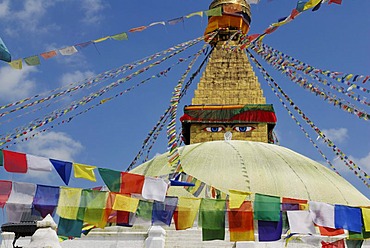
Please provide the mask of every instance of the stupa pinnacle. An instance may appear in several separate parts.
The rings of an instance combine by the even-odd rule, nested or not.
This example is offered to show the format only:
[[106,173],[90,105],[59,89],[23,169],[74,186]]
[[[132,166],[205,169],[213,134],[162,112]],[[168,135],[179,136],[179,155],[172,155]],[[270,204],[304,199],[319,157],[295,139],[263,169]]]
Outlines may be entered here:
[[229,47],[237,44],[241,34],[247,34],[251,20],[250,5],[244,0],[215,0],[210,4],[210,9],[223,7],[223,16],[213,16],[209,18],[205,34],[219,30],[217,35],[212,43],[213,50],[206,68],[195,91],[192,105],[185,107],[184,114],[181,119],[183,127],[183,135],[185,144],[189,144],[217,140],[223,140],[225,132],[232,132],[232,139],[265,142],[272,142],[272,132],[276,119],[272,105],[267,105],[266,100],[257,78],[244,51],[240,50],[229,51]]

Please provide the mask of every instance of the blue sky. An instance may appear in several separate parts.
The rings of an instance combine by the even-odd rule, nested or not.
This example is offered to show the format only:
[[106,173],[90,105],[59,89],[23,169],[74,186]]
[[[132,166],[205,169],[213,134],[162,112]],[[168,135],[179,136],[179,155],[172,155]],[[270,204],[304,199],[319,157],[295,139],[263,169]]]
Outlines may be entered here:
[[[1,0],[0,5],[0,35],[12,53],[13,59],[22,58],[118,33],[157,21],[165,21],[209,8],[210,1],[200,0],[123,1],[83,0],[79,1],[65,0],[50,1],[34,0]],[[156,123],[159,117],[169,105],[172,90],[186,68],[184,64],[175,68],[165,77],[154,79],[130,92],[75,118],[72,122],[58,126],[32,140],[11,146],[11,150],[123,171],[133,160],[148,132]],[[6,63],[0,63],[0,105],[57,88],[132,62],[185,41],[202,36],[208,19],[196,16],[185,20],[184,24],[155,26],[141,32],[129,33],[129,41],[105,41],[88,47],[71,56],[58,56],[46,61],[41,58],[41,65],[34,67],[25,66],[21,71],[11,69]],[[318,68],[370,76],[370,20],[367,16],[370,5],[370,1],[344,0],[342,5],[324,5],[316,12],[307,11],[291,22],[265,38],[264,42],[269,45]],[[264,63],[266,68],[297,105],[348,155],[365,170],[370,171],[370,158],[369,123],[334,107],[294,84]],[[256,71],[268,102],[274,104],[278,119],[276,129],[281,145],[294,150],[319,162],[323,160],[291,119],[268,87],[260,74]],[[291,0],[262,0],[258,5],[252,5],[252,23],[250,33],[259,33],[281,17],[288,16],[297,3]],[[50,108],[39,110],[15,119],[16,114],[1,118],[1,135],[53,110],[91,93],[95,89],[86,89],[75,95],[62,98]],[[0,179],[55,185],[63,185],[56,173],[17,175],[8,173],[1,168]],[[332,152],[318,141],[322,149],[338,168],[342,175],[369,198],[369,191],[340,161],[336,160]],[[177,60],[172,60],[165,65],[152,69],[143,76],[132,80],[109,93],[107,97],[111,96],[149,76],[159,72]],[[166,151],[166,138],[163,132],[152,152],[152,156]],[[103,184],[100,180],[93,184],[83,180],[71,178],[70,187],[88,187]],[[184,104],[190,104],[195,85],[193,85],[179,107],[181,116]],[[179,57],[186,57],[201,49],[199,44]],[[363,86],[370,89],[369,82]],[[315,140],[316,135],[310,131]]]

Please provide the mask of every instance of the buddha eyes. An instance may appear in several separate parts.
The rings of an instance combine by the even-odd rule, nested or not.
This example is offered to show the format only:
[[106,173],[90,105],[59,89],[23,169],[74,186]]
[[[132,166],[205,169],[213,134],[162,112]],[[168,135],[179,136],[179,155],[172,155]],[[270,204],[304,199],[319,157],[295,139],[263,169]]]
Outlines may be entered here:
[[249,126],[237,126],[233,128],[235,131],[240,132],[248,132],[253,130],[256,128]]
[[208,127],[204,128],[205,131],[210,132],[220,132],[224,130],[224,128],[222,127]]

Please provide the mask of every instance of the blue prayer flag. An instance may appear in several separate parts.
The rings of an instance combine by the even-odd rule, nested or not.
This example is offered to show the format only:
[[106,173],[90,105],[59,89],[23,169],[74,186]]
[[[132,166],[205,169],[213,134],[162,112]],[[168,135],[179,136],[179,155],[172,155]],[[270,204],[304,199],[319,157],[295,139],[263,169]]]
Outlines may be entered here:
[[80,238],[81,236],[83,225],[83,221],[79,220],[73,220],[65,219],[60,217],[59,221],[58,226],[57,232],[58,236],[72,237],[76,237]]
[[280,221],[263,221],[259,220],[258,223],[258,233],[259,241],[276,241],[281,239],[283,222],[282,218],[282,214],[280,212]]
[[56,170],[66,185],[68,185],[69,182],[72,169],[72,163],[70,162],[61,161],[52,159],[50,159],[50,161],[53,165]]
[[177,197],[166,197],[165,201],[163,202],[154,201],[153,205],[152,216],[152,223],[155,224],[165,224],[169,226],[170,226],[173,214],[176,209],[177,205],[178,199]]
[[361,233],[362,231],[362,215],[361,210],[360,208],[344,206],[342,205],[335,205],[335,226],[337,229],[339,228],[348,230],[354,232]]
[[45,217],[49,214],[54,216],[55,209],[58,204],[59,195],[60,193],[60,189],[59,187],[51,186],[37,185],[37,187],[35,195],[33,202],[33,212],[36,211],[44,218]]

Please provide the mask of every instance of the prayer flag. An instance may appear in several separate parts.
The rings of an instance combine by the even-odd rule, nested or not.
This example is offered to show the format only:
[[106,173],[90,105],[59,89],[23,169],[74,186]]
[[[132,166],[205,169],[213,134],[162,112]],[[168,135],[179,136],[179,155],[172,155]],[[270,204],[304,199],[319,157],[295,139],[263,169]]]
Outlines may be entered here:
[[156,25],[165,25],[165,22],[163,21],[159,22],[154,22],[150,24],[149,23],[149,27]]
[[128,31],[130,32],[140,32],[146,29],[148,27],[146,26],[141,26],[139,27],[133,28]]
[[167,21],[167,23],[171,25],[175,25],[176,24],[184,21],[184,18],[182,17],[178,18],[177,18]]
[[111,169],[98,168],[99,173],[104,182],[108,188],[111,192],[118,192],[120,191],[121,179],[121,173],[120,171],[110,170]]
[[4,208],[5,205],[9,197],[12,190],[12,181],[0,180],[0,208]]
[[139,203],[139,199],[134,198],[119,194],[117,194],[115,198],[114,204],[113,207],[114,210],[123,211],[129,212],[136,213]]
[[308,2],[304,4],[304,6],[303,11],[307,10],[311,8],[313,8],[319,4],[319,2],[320,4],[322,0],[309,0]]
[[252,205],[250,201],[244,201],[238,209],[229,209],[228,212],[229,227],[230,235],[230,242],[245,241],[255,241],[254,234],[254,223]]
[[142,195],[144,199],[156,200],[157,201],[163,202],[165,199],[168,186],[168,184],[161,178],[157,178],[145,177],[145,178],[142,190]]
[[92,41],[88,41],[86,42],[80,43],[75,45],[75,47],[85,48],[93,43]]
[[120,226],[132,227],[136,219],[136,217],[134,213],[123,211],[117,211],[117,225]]
[[94,40],[93,41],[94,43],[98,43],[106,40],[110,38],[110,36],[108,36]]
[[280,212],[280,220],[278,221],[263,221],[259,220],[258,223],[258,233],[259,241],[276,241],[281,239],[282,229],[283,220],[282,219],[282,215]]
[[52,159],[50,159],[50,163],[51,162],[61,178],[66,185],[68,185],[70,178],[72,167],[72,163],[70,162],[61,161]]
[[12,60],[10,63],[9,61],[10,66],[14,69],[22,69],[22,59],[17,59],[19,60]]
[[298,1],[297,3],[296,10],[299,12],[303,12],[305,4],[307,3],[303,1]]
[[52,171],[52,164],[48,158],[42,157],[26,154],[27,163],[28,165],[28,169],[32,170],[43,171]]
[[310,215],[309,211],[302,211],[296,210],[298,211],[287,211],[288,220],[291,233],[306,234],[316,234],[314,224]]
[[335,3],[340,5],[342,2],[342,0],[329,0],[328,4]]
[[362,229],[362,217],[361,210],[360,208],[344,206],[342,205],[335,205],[335,228],[342,228],[351,231],[361,233]]
[[83,221],[79,220],[71,220],[60,217],[59,221],[58,226],[57,232],[58,236],[72,237],[76,237],[80,238],[82,233]]
[[24,57],[24,61],[25,61],[27,65],[31,66],[35,66],[40,64],[40,60],[38,56],[36,55],[32,56],[29,57],[25,58]]
[[136,212],[137,216],[145,220],[151,220],[152,218],[153,203],[148,201],[144,201],[140,200],[139,203],[138,207]]
[[201,199],[195,198],[191,198],[179,197],[177,207],[177,209],[174,214],[174,219],[176,230],[185,230],[192,227],[193,225],[199,209],[201,201]]
[[311,214],[314,223],[318,225],[326,227],[335,228],[334,217],[334,206],[326,203],[316,202],[310,201],[309,204],[309,210]]
[[323,236],[335,236],[344,234],[344,230],[342,229],[335,229],[327,227],[319,226],[318,226],[320,233]]
[[40,56],[44,58],[45,60],[48,59],[52,58],[53,57],[57,56],[57,53],[54,49],[53,51],[45,52],[40,54]]
[[33,209],[36,211],[44,218],[49,214],[54,216],[54,212],[58,203],[60,188],[58,187],[51,186],[37,185],[35,197],[34,197],[32,205],[33,205]]
[[275,221],[279,221],[280,219],[280,197],[270,196],[269,195],[255,194],[254,209],[254,217],[256,220]]
[[321,241],[322,247],[323,248],[345,248],[345,244],[344,239],[340,240],[330,243],[330,242]]
[[364,228],[366,232],[369,232],[370,230],[370,208],[363,208],[361,209],[362,211],[362,215],[364,224]]
[[346,239],[346,242],[347,248],[361,248],[364,241],[365,240],[352,240]]
[[121,40],[119,41],[124,40],[128,40],[128,36],[126,32],[124,32],[111,36],[112,39],[117,40]]
[[0,37],[0,60],[7,62],[11,62],[11,55],[8,49],[2,39]]
[[187,16],[184,17],[188,18],[192,17],[196,15],[197,15],[201,17],[203,17],[203,11],[198,11],[200,12],[195,12],[187,15]]
[[67,219],[76,220],[81,200],[82,189],[76,188],[61,187],[60,189],[60,193],[58,202],[57,213],[60,217]]
[[205,14],[208,16],[222,16],[222,8],[221,6],[216,8],[215,8],[205,11]]
[[26,154],[15,152],[11,151],[3,150],[4,167],[6,171],[14,173],[26,173],[28,169],[27,163]]
[[236,208],[237,209],[241,207],[241,206],[244,202],[247,196],[251,194],[252,193],[246,192],[244,192],[236,190],[229,190],[229,208],[232,209]]
[[370,237],[370,232],[366,232],[364,228],[363,228],[361,233],[353,232],[351,231],[347,232],[349,233],[349,239],[356,240],[360,240],[369,239]]
[[109,193],[108,192],[93,190],[83,190],[82,193],[83,197],[81,200],[80,207],[81,211],[84,211],[83,216],[83,221],[86,223],[92,224],[98,227],[103,228],[106,226],[107,220],[105,213],[105,210],[107,203]]
[[61,54],[62,55],[66,56],[73,55],[73,54],[78,52],[78,51],[74,46],[70,46],[59,50],[59,51]]
[[312,9],[312,11],[316,11],[320,9],[322,1],[322,0]]
[[21,222],[22,214],[31,211],[32,204],[36,189],[36,185],[31,183],[12,182],[12,190],[5,206],[6,208],[6,212],[8,216],[8,222],[12,222],[16,223]]
[[142,192],[144,182],[145,178],[143,175],[133,174],[134,173],[121,172],[121,184],[120,193],[127,194],[141,194]]
[[154,201],[153,205],[152,216],[152,224],[157,224],[159,225],[164,224],[170,226],[173,214],[176,209],[177,205],[178,199],[177,197],[166,197],[165,201],[163,202]]
[[284,198],[283,196],[282,201],[282,211],[297,210],[303,210],[302,204],[307,204],[307,200],[302,200],[290,198]]
[[81,178],[86,179],[91,181],[96,182],[96,178],[95,176],[94,169],[96,169],[96,166],[91,166],[82,164],[74,163],[73,162],[74,176],[76,178]]
[[225,236],[225,212],[226,204],[225,206],[226,201],[217,199],[205,199],[205,198],[201,200],[199,216],[199,221],[202,227],[202,241],[215,240],[224,240]]

